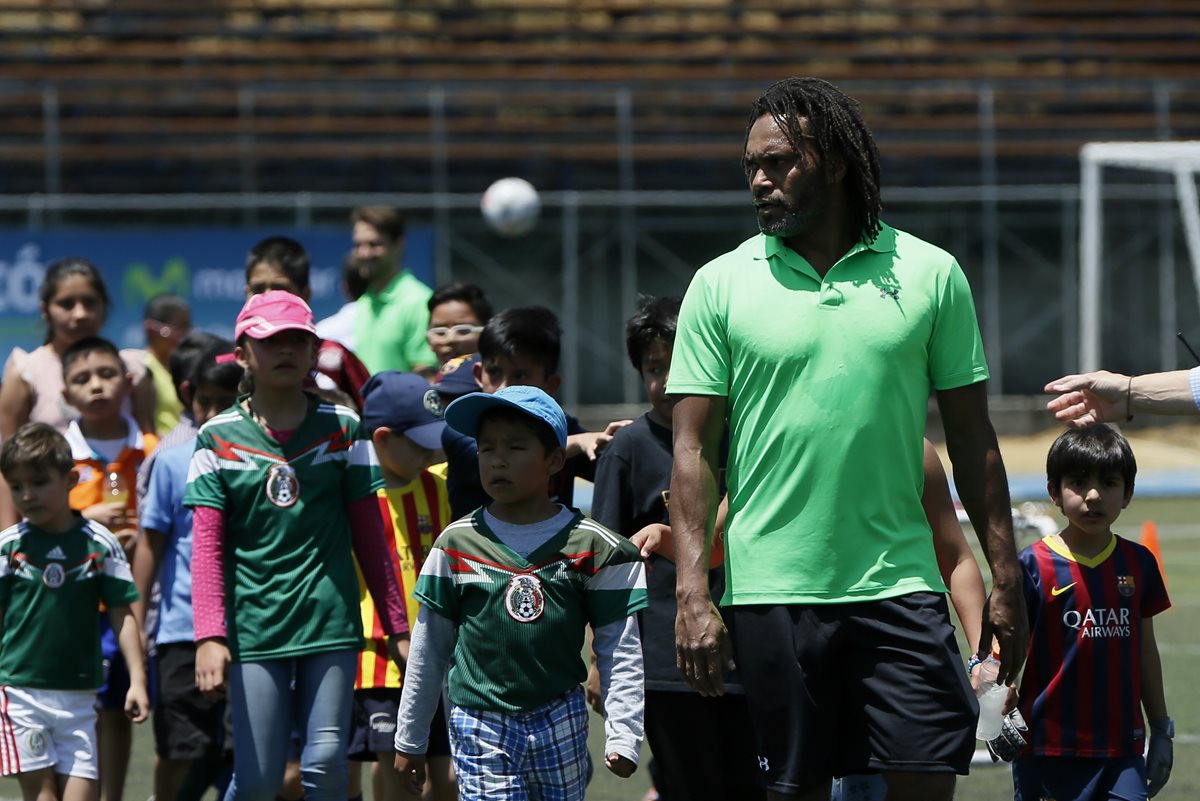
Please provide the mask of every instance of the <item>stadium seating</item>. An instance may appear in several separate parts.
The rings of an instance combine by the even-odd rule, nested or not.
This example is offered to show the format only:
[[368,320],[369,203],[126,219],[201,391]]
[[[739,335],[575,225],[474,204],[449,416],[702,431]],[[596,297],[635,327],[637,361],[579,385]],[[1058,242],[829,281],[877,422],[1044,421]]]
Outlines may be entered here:
[[548,187],[616,188],[615,160],[626,154],[637,164],[637,186],[731,188],[741,182],[736,155],[748,101],[769,81],[791,74],[815,74],[845,85],[861,102],[881,144],[892,183],[975,183],[989,158],[1011,181],[1074,179],[1078,146],[1086,140],[1200,136],[1200,21],[1193,0],[1144,0],[1133,13],[1127,0],[657,0],[201,0],[187,4],[118,0],[66,4],[47,0],[0,0],[0,95],[7,117],[0,139],[1,191],[207,191],[331,189],[427,190],[440,164],[473,163],[475,176],[523,170]]

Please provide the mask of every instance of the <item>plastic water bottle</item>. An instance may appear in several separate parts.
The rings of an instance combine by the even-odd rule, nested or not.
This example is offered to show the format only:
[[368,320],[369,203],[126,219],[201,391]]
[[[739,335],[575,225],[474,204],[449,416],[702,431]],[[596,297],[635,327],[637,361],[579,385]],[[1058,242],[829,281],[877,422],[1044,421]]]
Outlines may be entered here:
[[980,684],[976,693],[979,705],[979,715],[976,734],[977,739],[985,741],[993,740],[1000,735],[1003,723],[1003,708],[1009,689],[996,681],[999,672],[1000,662],[993,653],[980,664],[979,676]]
[[109,464],[106,473],[108,488],[105,499],[106,502],[118,503],[124,506],[128,506],[129,494],[128,485],[118,464]]

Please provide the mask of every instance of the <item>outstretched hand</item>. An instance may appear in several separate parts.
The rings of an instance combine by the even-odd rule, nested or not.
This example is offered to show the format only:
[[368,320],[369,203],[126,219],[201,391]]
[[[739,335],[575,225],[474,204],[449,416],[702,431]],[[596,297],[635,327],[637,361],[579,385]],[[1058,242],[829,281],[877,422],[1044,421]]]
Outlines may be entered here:
[[1107,371],[1098,371],[1064,376],[1045,385],[1044,392],[1058,396],[1047,403],[1047,408],[1060,421],[1073,428],[1083,428],[1093,424],[1124,421],[1131,412],[1128,406],[1129,376]]

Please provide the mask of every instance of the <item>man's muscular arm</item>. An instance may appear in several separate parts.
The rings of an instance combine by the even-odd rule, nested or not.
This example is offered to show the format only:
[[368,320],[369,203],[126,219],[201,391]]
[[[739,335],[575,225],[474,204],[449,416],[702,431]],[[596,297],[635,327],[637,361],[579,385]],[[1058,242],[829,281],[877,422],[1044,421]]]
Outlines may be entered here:
[[677,665],[688,684],[707,697],[724,694],[723,673],[731,661],[731,649],[728,632],[711,598],[708,585],[709,551],[718,502],[718,455],[727,402],[722,396],[685,396],[677,404],[673,412],[674,452],[670,508],[672,534],[675,542],[677,615],[676,628]]

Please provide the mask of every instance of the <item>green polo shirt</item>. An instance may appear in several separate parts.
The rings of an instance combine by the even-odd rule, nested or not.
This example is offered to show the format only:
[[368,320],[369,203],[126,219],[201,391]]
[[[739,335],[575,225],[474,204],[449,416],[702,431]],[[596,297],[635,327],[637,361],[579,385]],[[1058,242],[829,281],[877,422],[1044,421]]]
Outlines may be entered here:
[[943,250],[885,225],[873,243],[855,245],[821,278],[808,262],[774,237],[759,235],[701,268],[688,288],[679,319],[668,389],[672,395],[727,395],[731,440],[727,477],[730,505],[726,534],[727,582],[724,604],[823,603],[880,599],[923,590],[944,591],[920,499],[923,484],[922,447],[930,388],[947,389],[987,380],[988,373],[969,285],[955,259]]
[[354,323],[355,352],[372,374],[386,370],[408,371],[419,365],[435,366],[439,362],[425,339],[429,321],[428,301],[433,291],[407,270],[402,269],[382,291],[365,293],[356,301]]

